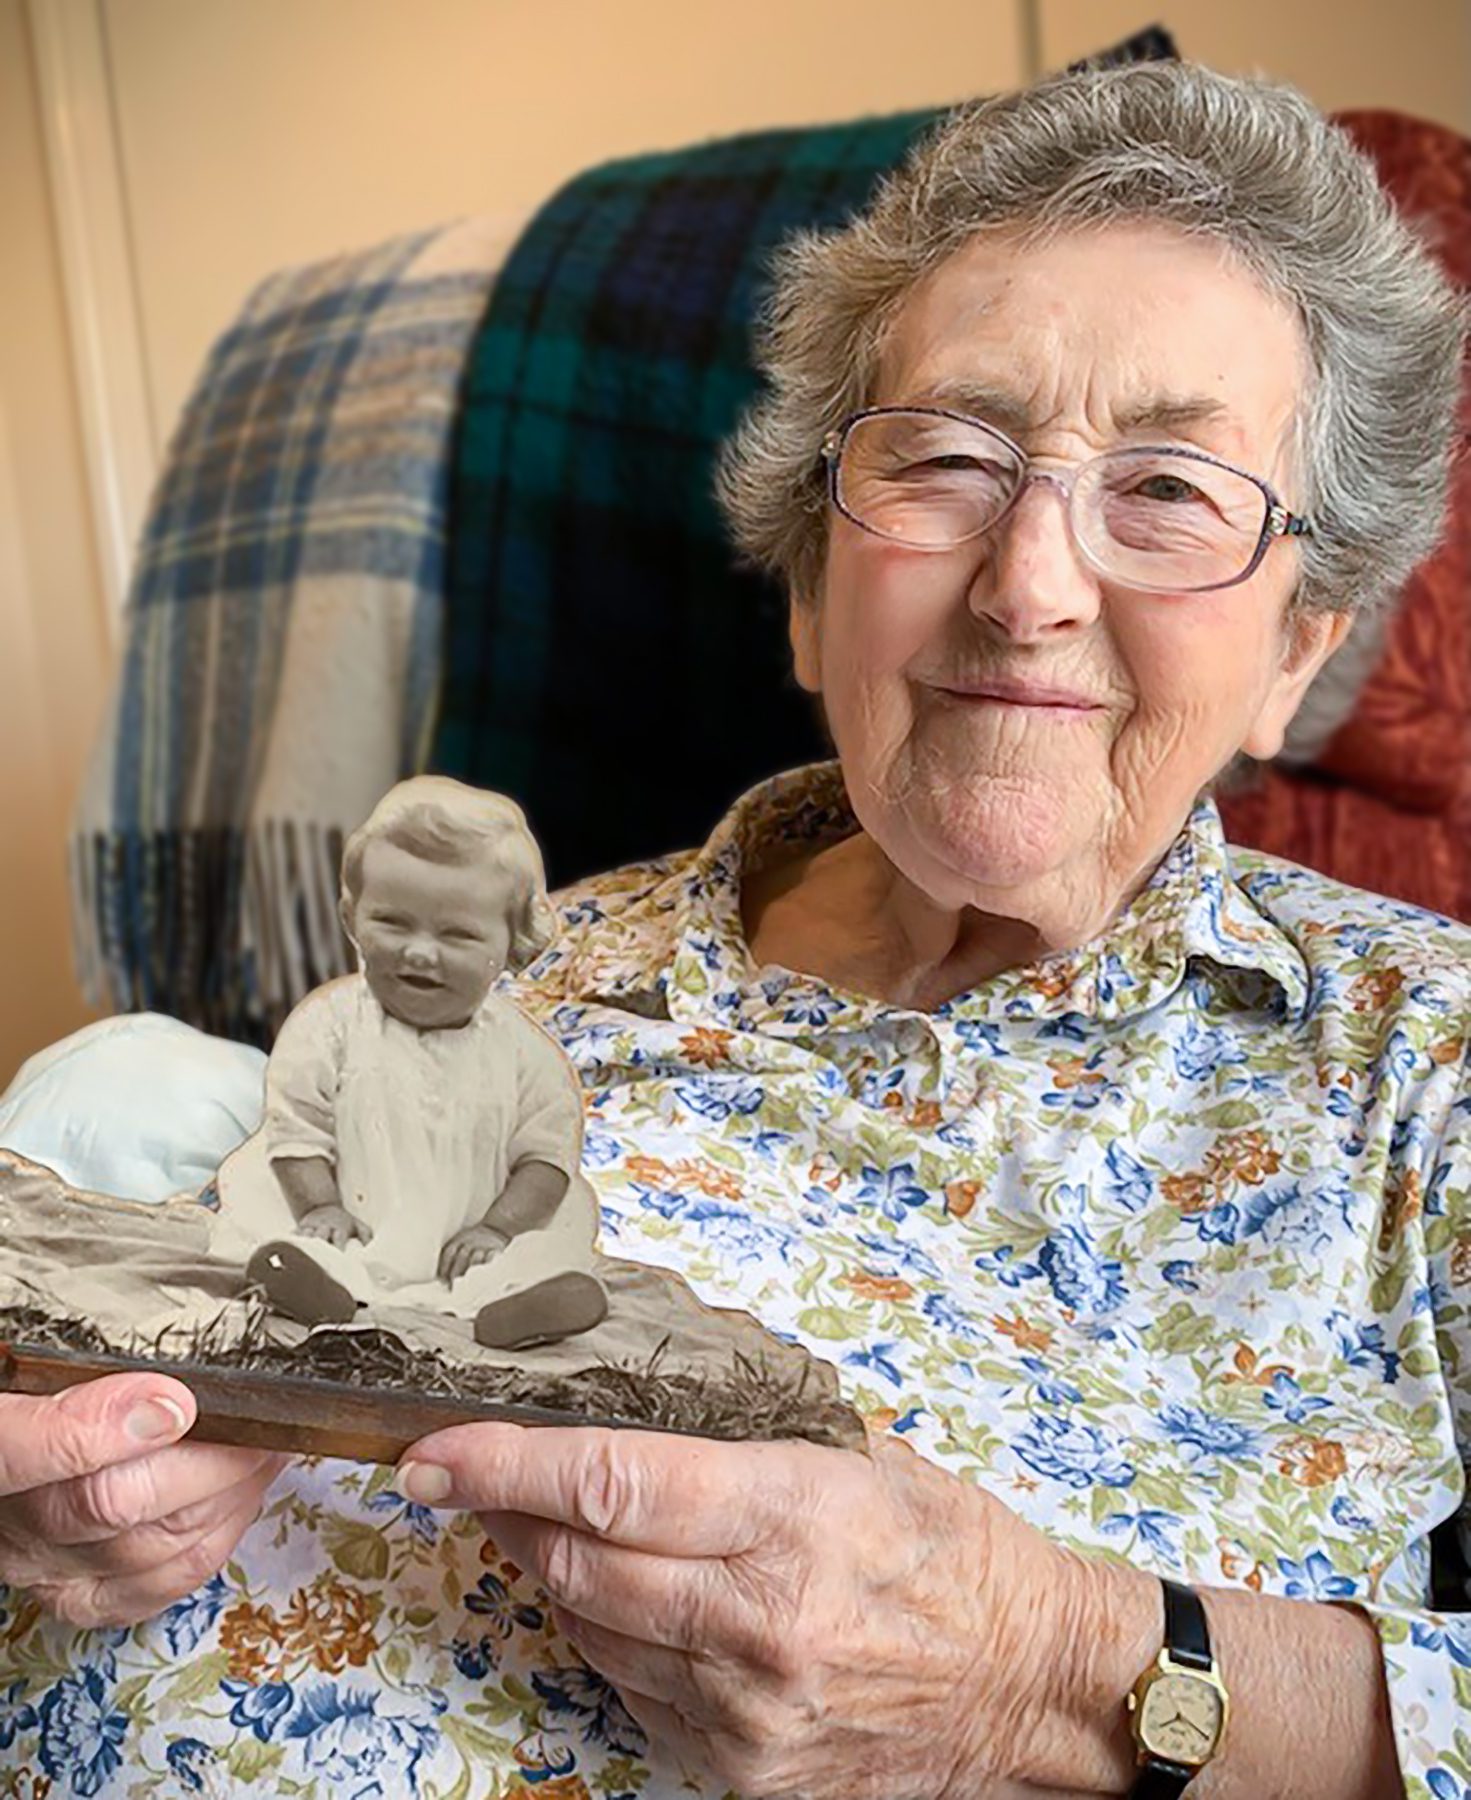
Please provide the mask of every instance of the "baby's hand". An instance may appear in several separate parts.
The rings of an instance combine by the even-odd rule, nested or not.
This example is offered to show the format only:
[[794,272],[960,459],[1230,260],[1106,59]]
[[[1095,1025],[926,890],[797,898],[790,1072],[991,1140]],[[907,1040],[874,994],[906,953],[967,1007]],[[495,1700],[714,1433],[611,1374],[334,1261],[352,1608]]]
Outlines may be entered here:
[[336,1247],[345,1247],[355,1237],[367,1242],[372,1234],[340,1204],[315,1208],[301,1217],[296,1228],[300,1235],[322,1238]]
[[469,1269],[490,1260],[506,1248],[510,1240],[506,1234],[484,1223],[466,1228],[451,1238],[444,1247],[438,1264],[440,1277],[451,1284]]

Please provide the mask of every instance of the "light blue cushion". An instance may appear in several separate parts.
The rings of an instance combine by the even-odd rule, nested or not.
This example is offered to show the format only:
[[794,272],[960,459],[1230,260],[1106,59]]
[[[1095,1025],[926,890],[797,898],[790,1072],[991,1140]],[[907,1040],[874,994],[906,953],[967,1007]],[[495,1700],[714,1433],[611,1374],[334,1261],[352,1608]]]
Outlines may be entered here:
[[86,1027],[27,1060],[0,1100],[0,1145],[52,1169],[74,1188],[135,1200],[156,1201],[205,1187],[226,1155],[257,1127],[262,1112],[266,1058],[261,1051],[202,1033],[171,1018],[145,1013],[111,1018]]

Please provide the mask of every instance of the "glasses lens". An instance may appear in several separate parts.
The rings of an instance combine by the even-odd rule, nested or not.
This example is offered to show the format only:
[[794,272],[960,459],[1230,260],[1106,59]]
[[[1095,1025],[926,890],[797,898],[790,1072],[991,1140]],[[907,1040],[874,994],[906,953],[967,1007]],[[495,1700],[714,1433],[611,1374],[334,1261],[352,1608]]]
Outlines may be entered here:
[[838,503],[848,516],[877,535],[917,548],[944,549],[956,546],[989,529],[1010,503],[1024,468],[1005,441],[979,426],[938,415],[915,412],[893,412],[863,418],[850,427],[842,446],[837,479]]
[[1231,582],[1245,572],[1255,555],[1267,517],[1268,503],[1263,491],[1248,477],[1178,451],[1112,451],[1081,471],[1074,493],[1074,528],[1087,553],[1102,572],[1124,583],[1152,591],[1191,591]]

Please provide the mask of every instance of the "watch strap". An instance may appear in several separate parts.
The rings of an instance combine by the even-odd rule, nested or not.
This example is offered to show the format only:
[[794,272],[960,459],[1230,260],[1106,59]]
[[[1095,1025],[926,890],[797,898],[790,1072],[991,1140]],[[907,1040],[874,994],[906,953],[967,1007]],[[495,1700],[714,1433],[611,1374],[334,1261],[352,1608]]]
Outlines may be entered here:
[[1165,1648],[1172,1660],[1185,1666],[1209,1672],[1213,1670],[1213,1660],[1205,1609],[1197,1593],[1190,1587],[1162,1578],[1165,1621]]
[[[1214,1666],[1205,1609],[1197,1593],[1190,1587],[1161,1577],[1164,1607],[1164,1649],[1169,1659],[1185,1667],[1213,1673]],[[1145,1757],[1128,1800],[1178,1800],[1200,1769],[1151,1755]]]
[[1199,1770],[1152,1757],[1141,1770],[1130,1792],[1129,1800],[1177,1800]]

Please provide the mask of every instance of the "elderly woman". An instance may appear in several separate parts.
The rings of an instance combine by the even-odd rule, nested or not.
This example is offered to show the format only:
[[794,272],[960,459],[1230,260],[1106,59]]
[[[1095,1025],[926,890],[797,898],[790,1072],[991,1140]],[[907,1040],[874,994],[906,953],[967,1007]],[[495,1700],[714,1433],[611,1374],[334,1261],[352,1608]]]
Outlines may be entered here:
[[[701,851],[588,882],[564,897],[565,932],[519,990],[569,1050],[588,1088],[587,1158],[617,1250],[668,1265],[839,1362],[872,1427],[872,1453],[472,1426],[419,1443],[388,1494],[369,1483],[383,1535],[363,1541],[342,1468],[302,1475],[236,1549],[274,1465],[184,1446],[126,1464],[98,1390],[72,1398],[67,1468],[117,1467],[50,1488],[38,1454],[9,1456],[8,1555],[75,1624],[145,1616],[235,1556],[230,1572],[108,1650],[106,1681],[68,1690],[73,1717],[131,1675],[148,1706],[134,1766],[330,1775],[352,1793],[409,1792],[464,1765],[457,1794],[503,1792],[509,1769],[552,1793],[854,1796],[1471,1794],[1471,1629],[1429,1612],[1429,1531],[1457,1510],[1471,1383],[1465,1288],[1471,1280],[1471,938],[1446,922],[1225,846],[1208,789],[1236,756],[1272,757],[1307,686],[1361,610],[1383,603],[1436,536],[1462,337],[1460,309],[1347,142],[1291,91],[1157,65],[1061,78],[955,117],[851,226],[789,252],[764,346],[772,390],[729,450],[722,486],[740,543],[788,579],[796,676],[824,707],[838,760],[777,779],[742,800]],[[175,1634],[209,1666],[181,1703],[149,1630]],[[447,1646],[444,1608],[464,1586],[485,1631]],[[187,1390],[151,1376],[131,1383],[185,1408]]]

